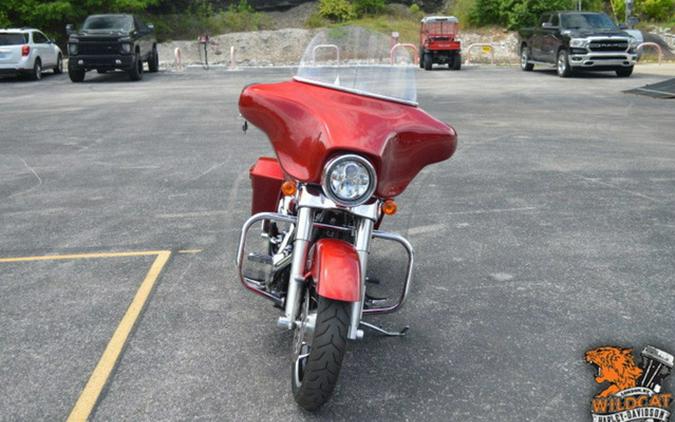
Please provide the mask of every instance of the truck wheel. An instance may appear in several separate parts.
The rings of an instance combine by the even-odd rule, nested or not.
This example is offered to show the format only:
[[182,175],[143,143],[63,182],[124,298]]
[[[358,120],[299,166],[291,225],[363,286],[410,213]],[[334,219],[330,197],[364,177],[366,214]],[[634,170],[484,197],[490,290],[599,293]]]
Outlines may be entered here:
[[616,73],[618,77],[628,77],[632,74],[633,70],[633,66],[629,66],[631,67],[626,67],[618,68],[616,69]]
[[73,67],[69,65],[68,72],[70,80],[75,83],[79,83],[84,81],[85,77],[85,70]]
[[520,65],[522,70],[525,71],[531,71],[535,68],[533,63],[529,63],[529,55],[528,48],[525,44],[521,49],[521,58]]
[[433,65],[433,59],[431,54],[429,53],[425,53],[423,57],[423,66],[425,70],[431,70]]
[[144,64],[140,57],[138,53],[134,57],[134,64],[130,70],[128,71],[129,75],[131,81],[140,81],[143,77],[143,66]]
[[[307,410],[316,410],[328,400],[332,393],[337,382],[347,344],[347,334],[351,303],[337,301],[319,297],[317,303],[307,293],[303,305],[303,310],[300,316],[301,325],[296,328],[293,349],[292,376],[292,390],[295,401],[303,408]],[[316,303],[314,307],[310,303]]]
[[63,72],[63,60],[61,54],[59,54],[57,58],[57,63],[53,70],[54,74],[62,74]]
[[461,65],[462,61],[461,54],[456,54],[453,59],[452,65],[451,69],[457,71],[461,69]]
[[30,73],[30,79],[36,81],[38,81],[42,79],[42,71],[41,60],[38,58],[36,58],[33,69]]
[[566,50],[560,50],[558,53],[557,64],[557,68],[556,66],[558,76],[564,78],[568,77],[572,75],[572,71],[570,67],[568,58],[568,54]]
[[158,71],[159,69],[159,59],[158,52],[156,46],[153,48],[151,56],[148,61],[148,66],[149,72],[154,73]]

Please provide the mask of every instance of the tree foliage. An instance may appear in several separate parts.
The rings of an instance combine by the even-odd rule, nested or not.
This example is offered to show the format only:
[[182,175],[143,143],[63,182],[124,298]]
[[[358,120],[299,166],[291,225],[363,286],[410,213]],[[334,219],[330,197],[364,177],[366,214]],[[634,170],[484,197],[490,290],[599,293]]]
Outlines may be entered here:
[[322,16],[340,22],[355,19],[357,15],[354,5],[349,0],[320,0],[319,7],[319,12]]

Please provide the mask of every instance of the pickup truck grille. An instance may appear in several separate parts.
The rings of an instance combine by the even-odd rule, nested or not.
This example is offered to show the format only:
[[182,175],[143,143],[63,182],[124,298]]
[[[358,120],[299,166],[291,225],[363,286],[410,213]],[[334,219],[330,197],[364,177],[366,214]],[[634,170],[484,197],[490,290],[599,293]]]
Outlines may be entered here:
[[88,55],[111,55],[120,53],[120,48],[119,43],[107,41],[95,42],[88,41],[84,42],[81,41],[79,45],[79,54]]
[[593,40],[589,45],[590,50],[594,52],[622,51],[626,51],[628,47],[628,42],[625,40],[614,40],[608,39],[606,40]]

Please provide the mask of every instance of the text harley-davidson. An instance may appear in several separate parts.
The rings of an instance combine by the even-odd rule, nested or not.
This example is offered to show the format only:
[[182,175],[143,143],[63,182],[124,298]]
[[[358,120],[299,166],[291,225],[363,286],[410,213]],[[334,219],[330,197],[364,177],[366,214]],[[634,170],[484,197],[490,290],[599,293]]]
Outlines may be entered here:
[[[397,311],[406,299],[412,278],[413,250],[408,241],[400,235],[379,230],[383,217],[396,213],[396,198],[425,166],[451,158],[456,148],[456,134],[452,127],[435,119],[416,106],[415,67],[405,46],[391,46],[388,38],[360,29],[344,28],[321,32],[309,44],[294,80],[278,83],[249,85],[240,93],[239,108],[244,119],[262,130],[271,141],[277,158],[262,157],[249,169],[253,187],[252,216],[243,225],[237,258],[240,279],[246,288],[272,301],[283,313],[276,324],[294,332],[291,366],[292,389],[295,400],[305,409],[315,410],[328,400],[335,387],[348,341],[363,338],[363,327],[388,335],[403,335],[406,331],[390,332],[364,321],[366,316]],[[366,293],[366,272],[370,245],[373,238],[396,242],[406,250],[408,258],[406,278],[400,295],[390,301],[374,298]],[[262,229],[262,252],[248,252],[247,241],[250,228]]]

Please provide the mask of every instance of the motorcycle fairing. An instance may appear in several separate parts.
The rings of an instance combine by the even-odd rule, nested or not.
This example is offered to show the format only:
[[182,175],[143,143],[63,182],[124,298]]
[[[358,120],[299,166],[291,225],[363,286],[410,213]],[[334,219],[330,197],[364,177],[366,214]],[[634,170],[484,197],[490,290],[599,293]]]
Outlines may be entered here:
[[378,184],[375,194],[382,198],[394,197],[402,192],[422,168],[428,165],[448,159],[455,151],[457,138],[454,130],[417,107],[392,101],[365,96],[294,80],[280,83],[250,85],[243,90],[239,103],[241,114],[250,122],[265,132],[272,143],[283,171],[295,179],[305,183],[320,183],[324,163],[337,153],[344,152],[356,153],[370,159],[377,172]]
[[356,302],[360,300],[360,293],[361,273],[358,255],[353,245],[345,241],[328,238],[322,238],[317,241],[310,252],[308,274],[316,284],[316,289],[319,296],[331,299],[348,302]]

